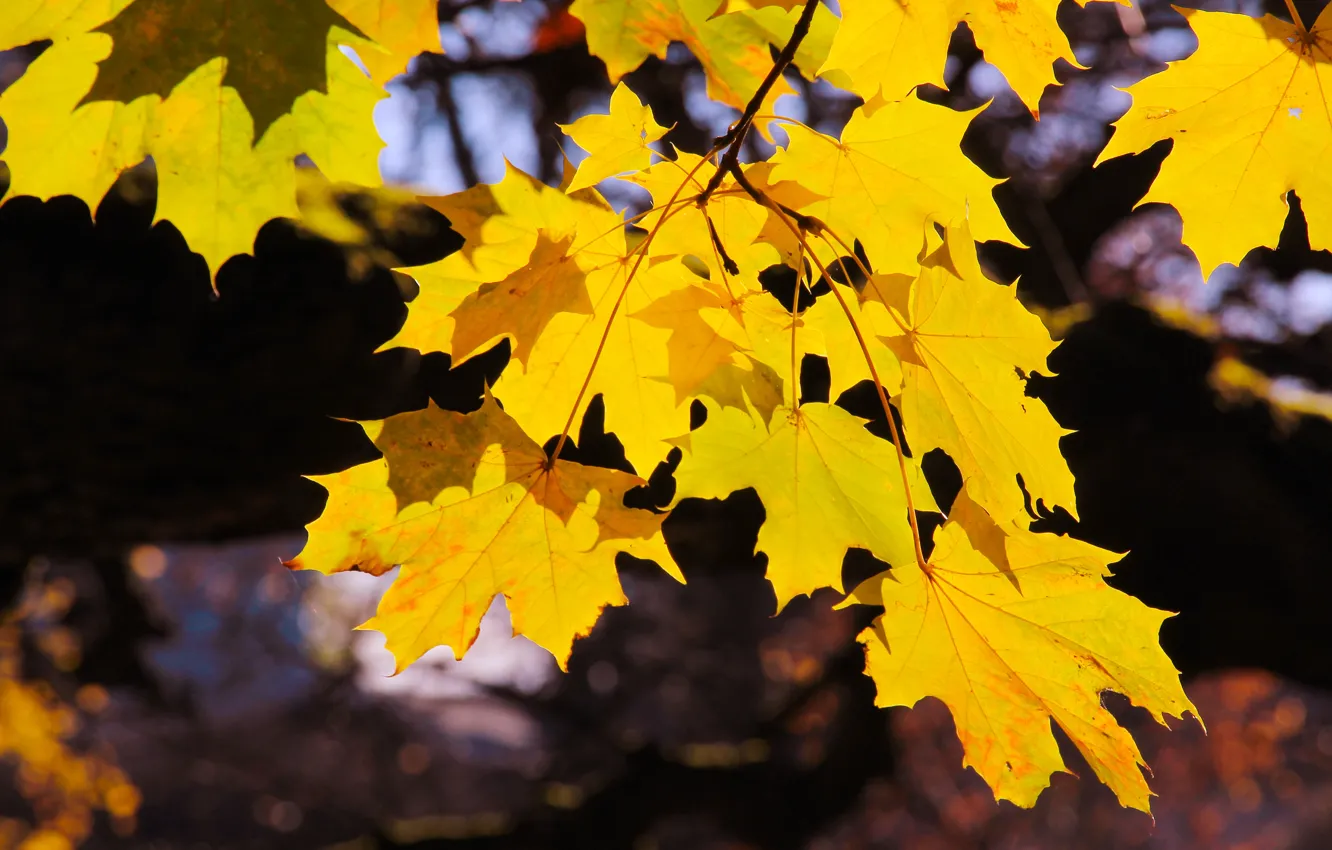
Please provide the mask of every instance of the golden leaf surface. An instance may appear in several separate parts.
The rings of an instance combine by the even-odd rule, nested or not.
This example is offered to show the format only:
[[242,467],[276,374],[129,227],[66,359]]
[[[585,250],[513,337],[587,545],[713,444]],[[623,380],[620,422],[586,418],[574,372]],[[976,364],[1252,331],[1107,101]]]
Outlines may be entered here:
[[[753,414],[729,408],[710,412],[706,424],[679,441],[686,452],[676,473],[678,498],[723,498],[736,491],[753,486],[764,505],[765,517],[755,548],[768,556],[767,576],[774,588],[779,610],[794,597],[825,587],[841,588],[841,566],[848,549],[858,547],[891,564],[914,563],[916,558],[897,454],[892,444],[871,434],[864,426],[866,421],[830,404],[810,403],[795,408],[778,407],[768,423]],[[914,462],[907,461],[916,510],[938,510]]]
[[[633,467],[646,475],[670,451],[669,439],[688,429],[688,403],[679,400],[669,382],[668,331],[636,317],[652,303],[697,279],[678,262],[652,264],[627,251],[623,220],[592,188],[568,194],[544,185],[510,166],[503,182],[427,202],[451,218],[467,240],[460,252],[429,266],[406,270],[422,285],[401,332],[384,347],[400,345],[452,354],[457,364],[501,336],[513,337],[519,366],[506,368],[492,390],[524,430],[539,440],[560,434],[569,422],[578,422],[596,394],[604,396],[607,429],[617,434]],[[524,299],[533,303],[563,303],[565,311],[533,320],[504,316],[505,302],[523,293],[515,283],[524,277],[531,286]],[[541,238],[568,243],[565,255],[544,254],[545,264],[531,261]],[[484,298],[494,303],[487,313],[467,309]],[[563,295],[542,294],[552,283],[562,287]],[[545,268],[552,262],[564,264],[567,274]],[[461,326],[473,319],[484,319],[482,328]],[[581,290],[572,282],[582,274]]]
[[[513,340],[517,358],[522,361],[551,317],[540,313],[565,309],[588,313],[586,278],[609,263],[617,263],[625,254],[623,222],[594,191],[566,195],[507,164],[505,176],[499,184],[480,185],[449,196],[420,199],[449,218],[452,228],[465,238],[462,250],[430,265],[401,269],[420,284],[420,293],[409,305],[408,319],[397,335],[382,348],[401,346],[450,353],[455,365],[484,350],[487,345],[506,335]],[[532,315],[504,316],[522,302]],[[458,340],[454,339],[460,317],[465,325]]]
[[[913,273],[918,267],[919,241],[901,235],[920,233],[923,222],[933,219],[946,221],[969,216],[978,239],[1017,242],[994,202],[992,190],[1000,181],[990,178],[960,152],[958,145],[976,111],[960,112],[911,98],[881,105],[874,113],[858,107],[838,139],[799,125],[785,125],[790,143],[773,157],[773,181],[789,181],[808,191],[815,198],[796,207],[800,212],[820,219],[849,246],[856,238],[863,244],[874,272]],[[847,251],[824,248],[818,252],[826,263]]]
[[1275,247],[1288,212],[1287,192],[1297,191],[1308,226],[1309,245],[1315,250],[1332,248],[1332,176],[1325,164],[1332,155],[1332,117],[1328,93],[1332,91],[1332,7],[1325,7],[1308,32],[1270,15],[1257,19],[1238,14],[1180,9],[1200,42],[1197,52],[1125,90],[1134,97],[1130,111],[1116,123],[1114,135],[1097,161],[1142,151],[1158,141],[1171,138],[1174,146],[1142,203],[1159,202],[1175,206],[1183,221],[1183,242],[1196,253],[1205,277],[1223,263],[1238,264],[1248,251],[1259,246]]
[[[128,4],[114,0],[55,0],[14,19],[7,8],[0,23],[0,43],[47,39],[55,41],[0,98],[0,113],[9,128],[9,145],[3,154],[14,179],[10,196],[74,194],[94,209],[120,172],[152,156],[159,180],[156,220],[171,220],[214,272],[232,255],[250,252],[258,228],[275,216],[297,217],[295,156],[307,154],[330,180],[377,185],[380,142],[371,117],[375,104],[386,95],[381,83],[405,66],[408,56],[393,50],[414,50],[424,43],[401,28],[408,19],[417,32],[434,5],[424,0],[140,0]],[[340,48],[345,45],[363,51],[378,74],[371,80]]]
[[1135,741],[1102,704],[1102,691],[1120,692],[1159,721],[1197,712],[1182,689],[1177,672],[1158,644],[1159,627],[1170,614],[1151,608],[1106,584],[1110,564],[1122,556],[1067,537],[1029,532],[1010,524],[1002,529],[963,495],[942,528],[925,571],[911,561],[864,582],[845,601],[884,606],[884,613],[859,638],[866,648],[867,673],[875,680],[878,706],[913,705],[925,697],[939,697],[952,713],[964,751],[964,764],[975,769],[999,797],[1030,808],[1055,772],[1066,770],[1049,723],[1056,723],[1123,805],[1148,812],[1151,793],[1141,771],[1143,761]]
[[[929,2],[904,2],[900,0],[841,0],[843,21],[820,73],[840,72],[851,81],[847,87],[868,101],[904,99],[919,84],[932,84],[946,89],[944,71],[951,36],[958,23],[966,23],[986,60],[1001,71],[1018,97],[1037,115],[1040,97],[1046,86],[1057,83],[1052,67],[1057,58],[1081,68],[1055,18],[1059,0],[940,0]],[[1084,6],[1089,0],[1076,0]],[[1127,6],[1130,0],[1117,0]]]
[[1069,432],[1058,425],[1042,401],[1026,396],[1026,377],[1033,372],[1049,373],[1047,357],[1056,346],[1042,322],[1016,299],[1016,284],[1005,286],[986,279],[979,267],[971,234],[964,220],[948,229],[944,243],[927,257],[917,278],[876,277],[867,287],[891,313],[892,322],[877,320],[878,339],[896,354],[903,375],[900,393],[892,386],[911,445],[922,452],[939,447],[956,462],[971,496],[996,518],[1006,522],[1024,513],[1024,496],[1016,480],[1020,476],[1034,504],[1042,501],[1047,508],[1061,506],[1077,517],[1073,476],[1059,450],[1059,439]]
[[[791,35],[799,9],[786,10],[777,5],[718,14],[724,0],[575,0],[568,10],[586,25],[588,50],[605,62],[612,83],[639,67],[649,56],[664,58],[671,42],[682,42],[696,55],[706,74],[708,96],[736,108],[743,108],[772,67],[769,43],[781,48]],[[838,22],[832,14],[821,8],[814,22],[811,44],[797,59],[812,71],[822,60],[817,45],[825,51]],[[779,79],[765,99],[761,112],[771,114],[777,97],[794,92],[788,83]]]
[[647,482],[626,473],[557,460],[551,465],[544,451],[489,397],[478,412],[463,415],[434,407],[363,425],[385,457],[339,473],[311,478],[330,492],[322,517],[308,526],[309,542],[289,566],[331,574],[354,569],[378,575],[399,564],[402,571],[381,601],[375,616],[362,627],[383,632],[400,671],[433,646],[448,645],[459,659],[476,639],[481,619],[497,594],[506,598],[514,630],[550,651],[563,668],[575,639],[591,630],[604,606],[626,603],[614,564],[619,552],[655,561],[671,575],[683,581],[660,533],[662,515],[623,506],[624,493]]
[[609,114],[593,114],[582,117],[570,125],[560,125],[562,130],[590,155],[578,167],[575,178],[565,191],[572,193],[592,186],[604,179],[628,172],[646,169],[651,161],[652,150],[650,144],[662,138],[668,130],[655,122],[650,107],[644,106],[634,92],[621,82],[611,94]]
[[[631,180],[649,190],[657,208],[640,222],[654,234],[646,253],[656,262],[688,256],[696,256],[707,269],[708,278],[699,279],[634,313],[633,317],[670,332],[668,378],[682,404],[692,396],[703,396],[744,411],[747,399],[767,418],[782,400],[792,383],[791,314],[760,284],[759,273],[800,253],[798,244],[791,232],[773,222],[773,212],[757,204],[728,177],[703,205],[688,200],[702,192],[712,168],[694,154],[682,154],[675,160],[663,161],[632,176]],[[806,353],[827,354],[821,334],[811,328],[796,334],[797,360]],[[771,166],[757,163],[743,169],[753,183],[766,186]]]

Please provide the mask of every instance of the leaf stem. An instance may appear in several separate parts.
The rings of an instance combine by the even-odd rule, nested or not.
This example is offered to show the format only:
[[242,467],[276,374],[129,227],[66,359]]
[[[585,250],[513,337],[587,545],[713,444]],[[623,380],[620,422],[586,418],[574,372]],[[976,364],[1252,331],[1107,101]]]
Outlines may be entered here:
[[[829,248],[836,250],[828,239],[830,235],[855,262],[866,279],[866,286],[872,289],[884,306],[888,308],[888,303],[874,278],[873,274],[854,251],[834,230],[826,229],[821,233],[817,234]],[[890,307],[887,311],[899,329],[906,333],[910,330]],[[843,274],[847,277],[844,264],[839,254],[838,261],[843,267]],[[835,285],[831,280],[829,285]]]
[[797,361],[797,331],[799,302],[803,291],[803,285],[808,275],[808,266],[805,259],[806,249],[803,239],[800,243],[799,269],[797,271],[797,278],[792,297],[791,316],[790,351],[791,367],[791,410],[799,410],[800,386],[800,379]]
[[[606,326],[599,341],[598,345],[559,439],[551,455],[549,463],[552,468],[567,441],[572,425],[575,420],[596,368],[604,351],[612,326],[632,282],[647,254],[647,248],[665,223],[674,214],[685,208],[681,206],[662,215],[644,239],[628,256],[637,255],[633,268],[628,273],[624,284],[608,316]],[[699,161],[664,206],[668,208],[673,205],[694,173],[707,161],[706,157]]]
[[1293,22],[1301,33],[1306,34],[1308,32],[1295,5],[1294,0],[1285,0],[1285,4],[1290,15],[1291,15]]
[[714,151],[724,150],[716,171],[705,188],[699,202],[703,204],[720,185],[726,173],[738,165],[740,152],[745,138],[765,98],[793,60],[800,45],[809,32],[813,17],[822,0],[806,0],[805,5],[788,41],[779,54],[771,69],[747,104],[741,116],[724,135],[714,140]]
[[[825,278],[829,280],[831,289],[848,320],[860,347],[888,423],[892,442],[896,451],[901,479],[908,511],[908,518],[918,565],[922,572],[929,574],[931,570],[923,554],[922,540],[916,517],[913,498],[901,440],[892,411],[892,407],[881,382],[866,341],[848,305],[826,268],[813,251],[808,253]],[[803,252],[808,246],[804,235],[786,215],[779,211],[779,217],[801,243]]]

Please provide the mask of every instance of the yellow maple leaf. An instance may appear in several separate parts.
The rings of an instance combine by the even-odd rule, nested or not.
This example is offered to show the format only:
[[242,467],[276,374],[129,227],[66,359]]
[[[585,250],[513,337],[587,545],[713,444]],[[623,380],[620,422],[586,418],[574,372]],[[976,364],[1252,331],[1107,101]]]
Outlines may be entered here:
[[[1081,68],[1055,18],[1059,0],[940,0],[933,2],[885,2],[881,0],[841,0],[843,21],[819,74],[839,72],[849,81],[848,88],[868,101],[904,99],[920,83],[946,87],[943,74],[951,35],[959,22],[966,22],[986,60],[1000,70],[1020,99],[1036,114],[1043,89],[1056,82],[1052,64],[1059,58]],[[1131,0],[1116,0],[1127,6]]]
[[[526,432],[541,439],[561,434],[567,424],[577,423],[596,394],[604,397],[607,429],[617,434],[634,469],[647,473],[670,452],[669,439],[688,429],[689,413],[668,382],[670,332],[635,317],[644,307],[697,279],[678,262],[652,264],[627,251],[622,219],[591,188],[566,195],[510,167],[502,183],[427,202],[459,221],[455,226],[469,238],[462,251],[430,266],[406,270],[422,285],[420,295],[411,302],[405,327],[385,347],[403,345],[455,354],[455,363],[483,349],[485,343],[506,335],[516,339],[517,367],[506,368],[492,390]],[[511,276],[527,265],[527,284],[559,283],[563,291],[552,297],[527,289],[525,299],[563,303],[565,310],[543,318],[504,316],[509,287],[491,288],[471,303],[490,302],[495,306],[484,314],[463,307],[465,300],[492,283],[517,280]],[[559,258],[548,252],[543,259],[566,264],[567,275],[546,270],[531,260],[542,233],[549,242],[568,240],[566,253]],[[463,335],[466,344],[455,349],[459,319],[483,321]],[[538,335],[525,341],[516,334]]]
[[49,0],[7,0],[4,13],[0,18],[0,51],[48,39],[56,40],[94,29],[118,14],[134,0],[101,0],[72,3],[54,3]]
[[1183,219],[1183,242],[1196,253],[1205,277],[1223,263],[1238,263],[1250,249],[1260,246],[1275,247],[1288,212],[1286,196],[1292,189],[1299,194],[1313,249],[1332,249],[1332,182],[1325,164],[1332,153],[1332,118],[1329,114],[1328,92],[1332,91],[1332,7],[1326,7],[1308,31],[1270,15],[1257,19],[1238,14],[1180,9],[1200,42],[1196,53],[1126,89],[1133,97],[1133,107],[1116,124],[1115,133],[1097,161],[1144,150],[1159,140],[1173,139],[1173,148],[1142,203],[1159,202],[1174,205]]
[[418,23],[432,5],[424,0],[186,0],[98,0],[59,0],[41,4],[30,17],[0,22],[0,41],[52,39],[53,43],[0,98],[0,113],[9,128],[9,145],[3,155],[13,179],[10,196],[74,194],[94,209],[119,173],[152,156],[159,178],[156,220],[171,220],[215,273],[228,257],[250,251],[259,226],[277,216],[297,217],[295,156],[306,153],[329,179],[375,186],[379,181],[377,157],[382,146],[371,119],[375,104],[386,95],[380,78],[370,79],[340,47],[361,47],[378,70],[405,65],[406,58],[392,51],[418,45],[385,16],[400,14]]
[[375,616],[362,627],[383,632],[400,671],[433,646],[448,645],[459,659],[476,639],[481,619],[496,595],[505,595],[515,631],[549,650],[563,668],[575,639],[591,630],[604,606],[626,603],[614,564],[619,552],[654,561],[683,582],[659,529],[664,516],[623,506],[624,493],[647,482],[626,473],[557,460],[552,465],[541,448],[489,396],[479,411],[467,415],[431,408],[363,425],[385,457],[339,473],[311,478],[329,491],[329,501],[321,517],[308,526],[309,542],[289,566],[329,574],[354,569],[378,575],[399,564],[402,571],[381,601]]
[[642,310],[677,290],[691,285],[696,277],[678,262],[652,265],[627,257],[587,275],[587,288],[592,308],[587,314],[564,312],[553,317],[536,341],[522,369],[506,368],[494,386],[494,393],[529,434],[544,436],[560,435],[569,424],[579,422],[594,396],[603,396],[606,429],[617,434],[631,466],[646,475],[670,452],[670,439],[688,429],[689,404],[680,400],[670,382],[669,331],[644,320]]
[[[697,56],[706,74],[708,96],[736,108],[743,108],[772,67],[768,44],[784,45],[790,36],[800,10],[770,6],[715,15],[723,5],[722,0],[575,0],[568,10],[586,25],[588,50],[605,62],[612,83],[638,67],[650,56],[664,58],[671,42],[682,42]],[[813,21],[811,44],[827,46],[838,22],[830,12],[823,8]],[[794,91],[784,80],[777,81],[759,111],[772,115],[775,100]],[[811,71],[822,59],[812,46],[801,57]]]
[[917,278],[876,276],[867,287],[890,311],[892,322],[875,322],[878,339],[892,350],[901,364],[902,383],[898,400],[910,445],[921,452],[938,447],[947,453],[960,469],[969,493],[991,514],[1006,522],[1024,512],[1024,497],[1016,479],[1020,476],[1033,502],[1043,502],[1046,507],[1062,506],[1076,517],[1073,476],[1059,450],[1059,439],[1069,432],[1058,425],[1042,401],[1026,396],[1026,375],[1049,371],[1045,360],[1056,346],[1042,322],[1016,299],[1016,285],[1003,286],[987,279],[980,270],[969,228],[964,219],[948,229],[944,243],[927,257]]
[[[993,201],[992,190],[999,181],[989,177],[960,152],[958,145],[976,111],[960,112],[911,98],[884,104],[871,114],[863,106],[855,111],[838,139],[799,125],[786,125],[790,143],[774,156],[773,180],[795,182],[815,198],[796,208],[824,222],[849,246],[856,238],[863,244],[873,271],[911,273],[918,269],[919,242],[901,235],[919,233],[922,223],[930,219],[949,220],[969,215],[978,239],[1017,242]],[[847,251],[820,245],[816,250],[826,264]]]
[[[875,379],[892,392],[902,385],[901,364],[892,349],[882,343],[879,337],[895,335],[901,329],[886,305],[875,298],[877,290],[895,291],[911,283],[908,276],[879,276],[874,287],[859,292],[848,286],[837,284],[841,299],[830,296],[821,298],[801,316],[805,324],[820,334],[824,341],[830,376],[829,397],[834,400],[860,382]],[[868,364],[864,355],[867,348],[871,356]],[[839,263],[835,265],[838,271],[847,264]],[[869,364],[875,366],[872,373]]]
[[[631,315],[651,325],[670,331],[668,379],[681,403],[697,396],[743,410],[751,403],[766,420],[789,393],[795,379],[791,368],[805,353],[827,355],[822,335],[812,328],[797,333],[793,359],[791,329],[796,319],[761,285],[759,273],[778,264],[799,265],[799,239],[767,208],[758,204],[728,176],[704,204],[691,200],[703,191],[714,166],[693,154],[683,154],[630,176],[630,180],[649,190],[656,207],[639,222],[653,234],[646,254],[655,261],[694,256],[707,270],[707,279],[697,279]],[[742,166],[751,184],[770,190],[770,164],[759,163]],[[791,201],[798,196],[788,191],[782,197]]]
[[[505,176],[499,184],[476,186],[450,196],[420,199],[449,218],[452,229],[464,237],[462,250],[430,265],[400,269],[417,280],[421,292],[408,306],[408,319],[395,337],[384,344],[383,349],[400,346],[450,353],[456,366],[505,335],[514,340],[516,355],[521,362],[548,321],[539,315],[503,316],[517,299],[548,308],[588,312],[585,277],[610,263],[618,263],[626,251],[622,219],[592,190],[568,195],[544,184],[507,163]],[[456,311],[463,309],[465,319],[476,320],[481,303],[494,304],[490,317],[508,329],[474,323],[455,346]],[[549,283],[556,283],[555,298],[543,290]]]
[[941,530],[925,571],[910,561],[864,583],[844,602],[883,605],[884,613],[858,638],[867,648],[867,673],[876,683],[878,706],[913,705],[925,697],[937,697],[950,708],[963,746],[964,764],[974,768],[1000,798],[1031,807],[1054,773],[1066,769],[1049,725],[1052,719],[1077,747],[1097,775],[1126,806],[1149,812],[1150,792],[1140,767],[1144,762],[1134,741],[1102,704],[1101,692],[1115,691],[1151,713],[1158,722],[1196,712],[1180,685],[1178,674],[1158,644],[1159,628],[1170,613],[1155,610],[1104,583],[1111,564],[1121,556],[1068,537],[1032,533],[1010,525],[1000,531],[989,517],[962,495]]
[[408,61],[421,53],[442,53],[436,0],[327,0],[331,8],[342,15],[367,37],[349,42],[374,80],[381,84],[404,72]]
[[[757,203],[728,175],[703,205],[694,200],[703,192],[716,166],[695,154],[682,152],[673,160],[664,160],[624,178],[649,190],[655,207],[640,219],[640,226],[654,232],[648,256],[696,256],[709,270],[710,280],[719,281],[737,278],[756,289],[758,273],[781,262],[797,269],[801,250],[799,239],[772,210]],[[772,175],[773,165],[765,162],[740,166],[749,182],[785,204],[798,205],[820,199],[791,182],[775,184]],[[729,271],[726,261],[729,257],[739,271]]]
[[526,363],[533,344],[557,312],[569,312],[587,314],[592,311],[585,282],[586,274],[569,254],[571,236],[555,243],[542,233],[527,263],[502,281],[484,284],[465,298],[450,314],[455,324],[450,350],[459,362],[487,349],[500,338],[507,336],[513,340],[513,358]]
[[682,405],[696,397],[706,397],[721,405],[745,410],[750,404],[767,420],[781,403],[792,380],[788,356],[774,356],[778,349],[790,350],[787,343],[794,318],[770,295],[760,290],[729,290],[710,281],[701,281],[673,291],[632,315],[649,325],[669,331],[667,383],[674,389],[677,402]]
[[[724,498],[734,491],[754,487],[763,503],[765,516],[755,548],[768,556],[767,576],[776,592],[778,611],[797,595],[810,594],[822,587],[841,588],[841,568],[847,550],[856,546],[891,564],[914,563],[916,557],[897,453],[893,445],[865,430],[866,421],[830,404],[807,403],[796,408],[778,407],[768,423],[751,413],[730,408],[710,412],[704,425],[680,441],[686,452],[676,472],[678,500],[686,498]],[[917,466],[907,460],[916,510],[937,510]]]
[[638,171],[648,167],[653,152],[649,144],[662,138],[669,130],[655,123],[651,109],[643,104],[630,88],[621,82],[611,94],[609,114],[595,114],[584,116],[570,125],[559,125],[564,132],[590,155],[578,167],[576,175],[565,191],[571,193],[590,187],[604,179],[631,171]]

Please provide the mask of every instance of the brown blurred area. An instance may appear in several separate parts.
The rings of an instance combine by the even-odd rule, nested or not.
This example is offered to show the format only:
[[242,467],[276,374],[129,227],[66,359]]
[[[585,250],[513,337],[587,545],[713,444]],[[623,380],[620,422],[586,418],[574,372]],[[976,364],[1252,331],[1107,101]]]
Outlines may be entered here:
[[[997,803],[962,758],[947,712],[932,700],[911,709],[877,710],[855,636],[877,609],[832,610],[832,591],[776,609],[753,543],[763,509],[751,491],[714,503],[686,502],[667,523],[668,540],[689,581],[684,586],[627,559],[620,567],[630,606],[608,611],[560,674],[546,653],[510,635],[502,604],[488,614],[479,643],[462,663],[439,649],[396,678],[377,635],[355,631],[390,577],[293,575],[281,567],[322,505],[323,491],[305,479],[375,457],[352,419],[374,419],[435,403],[466,411],[507,361],[506,345],[455,370],[445,355],[376,350],[403,322],[402,282],[383,266],[423,264],[458,248],[458,239],[432,210],[348,191],[336,200],[365,236],[359,245],[336,245],[282,221],[264,227],[253,256],[231,260],[211,296],[206,270],[169,223],[154,225],[152,168],[129,173],[91,218],[79,201],[12,199],[0,213],[0,671],[0,848],[213,848],[701,848],[1163,848],[1314,850],[1332,846],[1332,642],[1328,638],[1332,529],[1332,421],[1332,256],[1309,250],[1297,198],[1278,249],[1257,251],[1203,283],[1171,208],[1135,208],[1167,149],[1090,167],[1128,99],[1116,90],[1193,49],[1181,16],[1157,0],[1131,7],[1067,2],[1059,15],[1087,72],[1064,67],[1035,124],[960,28],[937,101],[966,109],[994,100],[966,137],[967,153],[994,175],[1012,177],[995,195],[1026,250],[987,244],[982,254],[991,275],[1010,281],[1064,342],[1031,388],[1074,433],[1062,445],[1078,480],[1081,522],[1039,511],[1039,524],[1129,554],[1116,568],[1115,585],[1172,612],[1161,636],[1209,730],[1187,721],[1168,731],[1112,694],[1105,700],[1135,735],[1151,768],[1155,819],[1122,809],[1066,746],[1068,765],[1032,811]],[[557,0],[442,2],[446,55],[420,58],[384,108],[385,175],[439,193],[498,178],[505,156],[548,182],[558,180],[565,152],[554,124],[604,106],[611,87]],[[705,102],[698,63],[676,50],[628,78],[681,149],[702,151],[733,115]],[[790,110],[808,124],[833,133],[857,103],[815,83]],[[624,454],[591,413],[570,450],[579,460],[622,468]],[[945,457],[924,458],[942,505],[959,485]],[[14,80],[41,45],[0,55],[0,88]],[[1216,1],[1205,8],[1284,14],[1284,2]],[[673,485],[663,463],[644,498],[665,505]],[[630,188],[608,184],[608,198],[631,209],[643,201]],[[848,586],[873,567],[854,554],[843,569]],[[804,398],[826,394],[809,362]],[[855,390],[837,402],[868,416]],[[1306,21],[1324,4],[1297,0]]]

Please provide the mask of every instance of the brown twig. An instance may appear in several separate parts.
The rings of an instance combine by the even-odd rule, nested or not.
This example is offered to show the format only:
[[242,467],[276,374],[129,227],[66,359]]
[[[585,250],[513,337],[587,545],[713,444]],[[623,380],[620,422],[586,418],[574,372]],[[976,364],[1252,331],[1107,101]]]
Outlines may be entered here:
[[780,52],[768,74],[748,103],[740,117],[723,136],[716,138],[714,147],[724,150],[718,167],[700,197],[699,203],[704,204],[719,187],[726,173],[738,171],[739,155],[745,138],[764,100],[776,82],[790,65],[800,45],[808,33],[820,0],[807,1],[787,43]]

